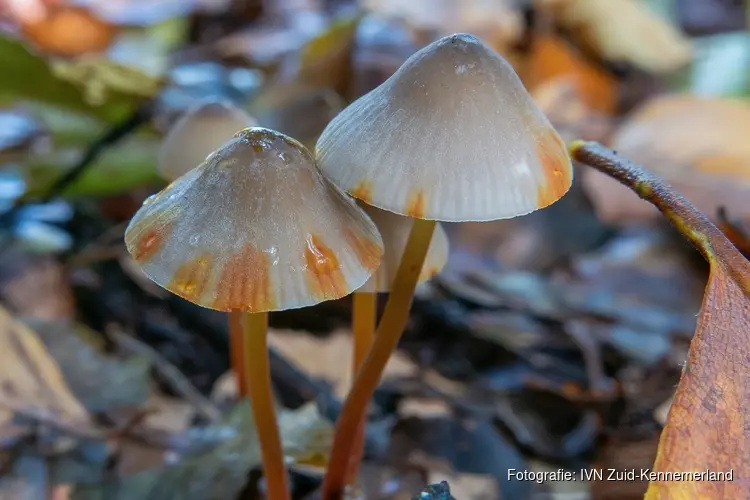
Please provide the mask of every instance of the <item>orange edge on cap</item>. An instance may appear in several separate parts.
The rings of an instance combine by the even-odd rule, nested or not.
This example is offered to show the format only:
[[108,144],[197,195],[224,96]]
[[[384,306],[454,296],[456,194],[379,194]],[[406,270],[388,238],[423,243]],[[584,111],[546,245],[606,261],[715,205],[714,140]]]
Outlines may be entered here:
[[348,193],[352,196],[366,203],[371,204],[372,198],[372,189],[373,191],[372,181],[364,180],[357,183],[355,187]]
[[406,214],[411,217],[418,218],[420,219],[424,217],[426,208],[426,196],[423,190],[420,190],[410,196],[408,205],[406,210]]
[[567,150],[559,135],[550,127],[537,142],[536,151],[542,166],[544,177],[544,182],[540,183],[537,190],[537,203],[539,209],[550,205],[560,199],[568,190],[572,181],[572,170],[567,155]]
[[205,253],[194,258],[180,265],[169,284],[167,289],[179,296],[194,303],[199,302],[205,291],[209,282],[211,275],[213,257],[210,253]]
[[361,265],[369,271],[374,271],[380,266],[380,259],[382,255],[382,251],[379,245],[368,237],[364,235],[358,234],[349,228],[344,228],[344,238],[354,251]]
[[242,249],[229,257],[224,265],[219,279],[216,285],[216,297],[213,305],[214,309],[225,311],[240,310],[251,312],[262,312],[276,309],[276,301],[273,287],[269,276],[270,268],[269,256],[251,244],[246,244]]
[[337,299],[348,294],[347,285],[337,258],[333,251],[316,235],[308,235],[304,254],[307,265],[306,270],[306,279],[309,291],[314,296],[320,299],[327,300]]
[[162,247],[172,230],[172,225],[170,224],[154,229],[150,229],[139,234],[133,246],[132,255],[135,260],[140,264],[146,263],[156,255]]

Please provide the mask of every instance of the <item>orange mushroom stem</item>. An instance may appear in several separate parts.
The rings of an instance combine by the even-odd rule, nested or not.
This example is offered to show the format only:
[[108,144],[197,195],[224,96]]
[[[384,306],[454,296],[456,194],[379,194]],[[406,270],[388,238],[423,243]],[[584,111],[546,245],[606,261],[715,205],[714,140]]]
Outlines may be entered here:
[[323,500],[341,500],[348,477],[350,459],[353,455],[355,440],[351,438],[356,435],[366,414],[369,402],[372,397],[391,354],[396,347],[408,320],[410,307],[437,221],[415,219],[403,256],[393,283],[392,290],[380,323],[377,329],[374,342],[358,373],[351,391],[347,398],[337,421],[328,469],[323,486]]

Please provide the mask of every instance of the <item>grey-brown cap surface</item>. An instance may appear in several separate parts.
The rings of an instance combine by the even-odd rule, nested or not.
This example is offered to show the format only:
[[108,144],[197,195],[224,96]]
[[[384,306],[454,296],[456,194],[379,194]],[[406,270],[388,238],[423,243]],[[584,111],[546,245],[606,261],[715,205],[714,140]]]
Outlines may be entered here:
[[383,250],[382,240],[374,224],[355,202],[326,181],[315,166],[311,153],[295,140],[269,129],[251,128],[241,131],[208,157],[204,163],[180,177],[161,192],[147,200],[131,221],[125,235],[128,250],[150,279],[172,292],[198,305],[221,311],[239,310],[257,312],[292,309],[342,297],[363,285],[378,266]]
[[458,34],[440,39],[414,54],[383,84],[353,103],[333,119],[316,143],[316,156],[323,173],[337,186],[369,204],[400,214],[423,219],[450,221],[481,221],[515,217],[549,205],[566,193],[572,181],[572,167],[564,144],[547,119],[529,96],[512,67],[502,58],[474,36]]

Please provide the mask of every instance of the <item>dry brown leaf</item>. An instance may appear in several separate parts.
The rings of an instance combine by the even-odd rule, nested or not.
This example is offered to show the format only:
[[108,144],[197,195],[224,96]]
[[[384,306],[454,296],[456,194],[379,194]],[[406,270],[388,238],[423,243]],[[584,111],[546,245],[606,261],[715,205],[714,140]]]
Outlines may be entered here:
[[[677,95],[658,98],[647,103],[630,117],[613,137],[612,148],[648,168],[665,179],[684,195],[701,211],[713,217],[719,206],[725,206],[731,215],[741,218],[750,218],[750,144],[750,104],[731,100]],[[609,221],[655,218],[658,213],[653,207],[616,181],[599,172],[588,170],[584,174],[584,184],[601,217]]]
[[549,3],[558,23],[567,28],[580,43],[601,55],[604,59],[615,62],[625,62],[651,73],[660,73],[671,72],[684,66],[691,61],[691,48],[689,40],[670,24],[649,11],[645,3],[637,0],[570,0]]
[[32,15],[28,14],[23,7],[19,7],[18,19],[23,33],[34,45],[42,51],[51,55],[71,57],[104,50],[110,45],[118,31],[116,27],[98,18],[86,9],[81,7],[60,4],[49,6],[35,11]]
[[[269,344],[276,349],[284,356],[310,376],[323,379],[332,384],[335,394],[341,398],[345,397],[352,383],[352,338],[349,331],[337,331],[325,338],[317,338],[307,333],[302,332],[286,331],[280,332],[271,330],[269,336]],[[401,353],[393,353],[384,372],[384,380],[391,376],[407,376],[416,374],[416,366]]]
[[611,114],[615,112],[618,90],[617,81],[615,77],[600,67],[594,65],[586,60],[558,37],[551,35],[542,35],[535,38],[532,45],[528,62],[524,72],[526,85],[532,91],[541,85],[564,75],[574,87],[577,94],[585,105],[594,110],[607,114]]
[[5,309],[0,308],[0,387],[0,428],[8,429],[14,427],[11,422],[15,414],[20,414],[62,429],[74,429],[91,430],[92,424],[86,411],[70,391],[55,361],[49,354],[36,333],[21,323],[13,319]]
[[710,274],[690,351],[659,444],[653,470],[660,473],[683,474],[689,472],[734,474],[729,478],[713,479],[709,476],[698,479],[681,477],[677,480],[667,480],[670,476],[649,478],[651,482],[646,495],[646,499],[747,498],[750,490],[750,357],[747,350],[750,343],[750,263],[719,230],[681,196],[657,178],[609,150],[593,143],[576,142],[571,147],[571,157],[609,174],[655,205],[670,221],[703,255],[710,264]]

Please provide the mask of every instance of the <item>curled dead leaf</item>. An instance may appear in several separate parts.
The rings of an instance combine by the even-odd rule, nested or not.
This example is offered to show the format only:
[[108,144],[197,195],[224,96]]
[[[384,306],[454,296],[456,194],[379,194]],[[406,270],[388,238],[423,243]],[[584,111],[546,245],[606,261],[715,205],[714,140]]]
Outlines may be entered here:
[[[669,476],[653,478],[646,495],[646,499],[683,498],[746,498],[750,485],[750,359],[747,346],[750,342],[750,263],[712,223],[669,186],[653,175],[615,153],[597,144],[577,141],[570,146],[572,157],[613,177],[656,206],[670,221],[703,255],[710,264],[710,274],[689,355],[660,439],[653,471],[661,473],[684,474],[688,472],[697,472],[707,475],[701,478],[665,481]],[[731,481],[721,477],[712,480],[706,473],[731,473]]]

